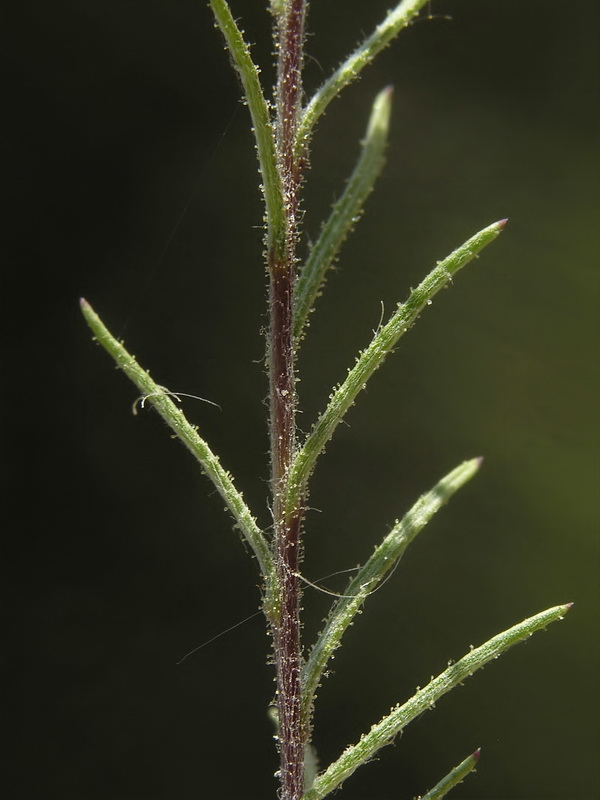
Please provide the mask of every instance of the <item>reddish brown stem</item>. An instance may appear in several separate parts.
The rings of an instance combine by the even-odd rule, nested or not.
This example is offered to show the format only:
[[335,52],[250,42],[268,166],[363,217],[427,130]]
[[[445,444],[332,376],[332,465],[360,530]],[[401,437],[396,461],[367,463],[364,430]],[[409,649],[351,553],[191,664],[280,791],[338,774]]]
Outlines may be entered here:
[[270,313],[269,352],[273,512],[274,518],[274,554],[280,593],[280,603],[277,616],[272,622],[274,652],[277,676],[277,698],[279,725],[281,800],[300,800],[304,792],[304,752],[306,735],[302,725],[301,696],[300,588],[298,576],[302,508],[285,510],[285,482],[295,452],[296,410],[293,327],[293,291],[295,275],[298,197],[301,178],[301,166],[294,155],[297,126],[301,103],[301,78],[306,0],[288,0],[278,20],[278,65],[276,130],[278,163],[284,195],[286,218],[285,242],[280,250],[268,253],[270,279],[269,306]]

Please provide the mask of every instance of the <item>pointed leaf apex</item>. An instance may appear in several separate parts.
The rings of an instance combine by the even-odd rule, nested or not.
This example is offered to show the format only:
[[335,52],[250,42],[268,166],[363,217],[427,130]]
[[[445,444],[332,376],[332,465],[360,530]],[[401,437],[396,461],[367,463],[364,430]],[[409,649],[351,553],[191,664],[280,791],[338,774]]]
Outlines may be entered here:
[[472,754],[472,758],[476,761],[478,761],[481,754],[481,748],[479,748]]
[[480,457],[465,461],[461,464],[444,479],[445,483],[454,490],[458,489],[474,476],[478,471],[481,466],[482,460]]
[[510,218],[504,218],[495,223],[495,225],[499,230],[503,230],[508,222]]
[[367,140],[377,135],[387,137],[390,124],[391,109],[393,93],[393,87],[389,85],[378,93],[373,103],[371,114],[367,131]]

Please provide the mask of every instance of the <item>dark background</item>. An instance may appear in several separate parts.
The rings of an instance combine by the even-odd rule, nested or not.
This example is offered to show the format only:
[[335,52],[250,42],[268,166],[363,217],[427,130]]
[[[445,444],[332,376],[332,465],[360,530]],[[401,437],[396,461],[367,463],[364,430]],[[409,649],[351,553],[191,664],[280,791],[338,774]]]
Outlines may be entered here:
[[[20,0],[4,8],[4,251],[2,300],[5,529],[4,721],[7,746],[6,797],[12,800],[177,800],[274,797],[276,760],[265,708],[274,693],[263,623],[257,616],[176,666],[185,653],[257,610],[257,575],[210,485],[151,410],[132,417],[135,391],[94,344],[78,312],[77,297],[84,295],[162,385],[211,399],[223,409],[186,399],[183,407],[234,474],[263,524],[268,524],[263,340],[265,294],[256,165],[246,111],[206,3],[193,0]],[[479,772],[451,795],[466,800],[596,800],[600,795],[598,768],[598,190],[599,11],[596,2],[434,0],[431,20],[413,25],[329,110],[318,131],[306,192],[306,237],[313,237],[354,162],[373,95],[393,82],[395,102],[388,166],[315,314],[301,360],[302,423],[306,429],[380,319],[443,256],[477,230],[502,216],[512,218],[504,234],[435,303],[368,387],[324,456],[315,477],[306,541],[305,573],[311,580],[360,562],[419,494],[465,457],[485,455],[485,468],[427,528],[351,631],[320,694],[316,739],[323,767],[393,705],[469,649],[522,618],[557,603],[576,602],[568,619],[511,652],[443,700],[344,786],[347,800],[407,800],[431,787],[449,768],[481,745]],[[311,8],[307,87],[313,89],[385,12],[389,0],[319,0]],[[267,0],[232,3],[271,83]],[[307,641],[312,639],[330,600],[308,589],[305,600]]]

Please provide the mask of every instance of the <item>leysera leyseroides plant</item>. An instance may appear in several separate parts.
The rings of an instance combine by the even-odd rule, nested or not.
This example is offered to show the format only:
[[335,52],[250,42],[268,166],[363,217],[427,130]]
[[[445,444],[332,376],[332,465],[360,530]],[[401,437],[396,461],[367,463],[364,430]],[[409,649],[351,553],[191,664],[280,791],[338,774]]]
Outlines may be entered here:
[[[427,0],[402,0],[306,103],[302,81],[307,0],[271,0],[277,75],[273,100],[268,100],[244,37],[226,0],[209,0],[238,76],[250,114],[259,162],[265,208],[265,255],[269,282],[266,360],[269,380],[271,481],[269,502],[274,525],[263,531],[236,487],[233,478],[176,403],[177,397],[155,382],[104,325],[86,300],[81,301],[82,312],[97,339],[189,450],[219,492],[256,559],[262,582],[262,609],[272,636],[276,680],[277,738],[280,761],[280,800],[319,800],[328,795],[439,698],[504,651],[565,615],[571,604],[555,606],[513,626],[470,651],[383,718],[319,774],[311,750],[314,699],[331,656],[365,600],[391,572],[408,545],[443,504],[479,470],[480,458],[462,463],[426,492],[390,531],[336,599],[316,641],[306,650],[300,636],[302,534],[310,481],[317,459],[363,388],[439,290],[501,233],[506,221],[495,222],[474,235],[436,265],[372,336],[305,437],[299,435],[296,420],[298,406],[296,360],[310,313],[344,241],[356,221],[381,170],[388,131],[392,94],[388,87],[375,98],[359,158],[340,199],[334,205],[308,255],[298,253],[301,189],[315,125],[329,104],[418,14]],[[479,750],[467,757],[422,798],[429,800],[444,796],[476,766]]]

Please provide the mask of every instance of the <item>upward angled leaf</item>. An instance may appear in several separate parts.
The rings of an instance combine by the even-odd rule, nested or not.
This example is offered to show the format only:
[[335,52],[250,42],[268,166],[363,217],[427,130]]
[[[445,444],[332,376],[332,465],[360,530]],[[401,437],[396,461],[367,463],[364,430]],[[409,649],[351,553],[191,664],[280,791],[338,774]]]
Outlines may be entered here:
[[304,800],[320,800],[335,789],[360,766],[370,760],[379,749],[391,743],[396,735],[414,719],[427,710],[433,707],[436,701],[478,670],[516,644],[526,639],[534,633],[563,618],[570,608],[571,604],[551,608],[521,622],[509,629],[495,636],[479,647],[472,650],[441,673],[422,689],[418,690],[407,702],[395,708],[379,722],[354,745],[348,747],[315,781],[312,788],[304,794]]
[[[210,0],[210,4],[218,25],[224,36],[235,67],[240,77],[251,116],[262,178],[266,212],[267,234],[267,246],[280,256],[283,251],[285,232],[285,217],[283,196],[280,177],[277,167],[275,144],[268,108],[259,79],[259,70],[253,61],[247,44],[232,15],[226,0]],[[276,14],[279,3],[273,2],[273,9]]]
[[402,29],[408,26],[428,0],[402,0],[385,18],[365,40],[340,66],[315,94],[306,107],[298,130],[297,147],[299,152],[306,148],[314,125],[329,104],[345,87],[359,76],[361,72],[392,40]]
[[342,244],[356,222],[384,164],[384,152],[388,137],[392,90],[389,86],[378,94],[373,104],[366,134],[359,159],[341,198],[334,205],[331,213],[299,274],[294,295],[294,337],[298,343],[312,307],[321,290],[327,272],[336,259]]
[[477,767],[478,762],[480,755],[480,748],[455,767],[425,795],[420,798],[420,800],[441,800],[456,786],[462,782],[467,775]]
[[400,338],[412,325],[423,309],[440,290],[449,283],[454,275],[499,235],[506,223],[506,219],[491,225],[476,234],[437,265],[412,293],[404,304],[400,304],[388,322],[378,330],[368,347],[362,351],[342,384],[336,388],[331,396],[330,403],[315,424],[305,443],[295,457],[288,479],[288,508],[294,508],[303,492],[308,478],[319,455],[361,390],[365,387],[368,380],[393,349]]
[[473,459],[460,465],[443,478],[432,490],[421,496],[408,513],[391,530],[351,581],[341,597],[334,603],[323,630],[311,651],[303,672],[303,721],[308,729],[315,694],[327,663],[338,646],[344,633],[368,596],[394,568],[408,546],[433,516],[450,498],[454,493],[476,474],[481,464],[481,459]]
[[257,559],[266,584],[265,610],[270,614],[277,604],[274,566],[268,542],[243,498],[236,488],[231,475],[224,468],[205,440],[200,437],[195,426],[190,424],[180,408],[174,403],[168,390],[156,383],[117,339],[112,335],[86,300],[82,299],[80,303],[82,312],[96,339],[137,387],[145,398],[156,410],[186,447],[191,451],[225,502],[242,534],[252,549]]

